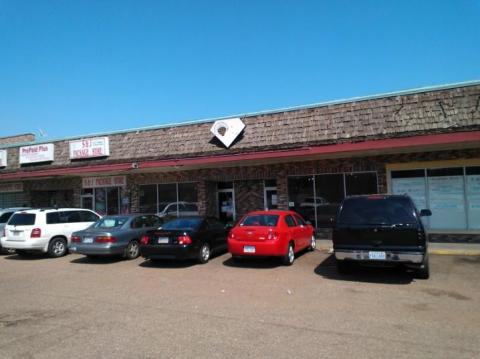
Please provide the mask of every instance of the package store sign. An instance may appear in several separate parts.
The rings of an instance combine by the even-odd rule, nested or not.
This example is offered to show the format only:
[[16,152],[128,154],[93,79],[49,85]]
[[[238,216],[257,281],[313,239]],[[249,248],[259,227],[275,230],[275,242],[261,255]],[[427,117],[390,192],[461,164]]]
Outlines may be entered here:
[[82,188],[91,188],[112,187],[117,187],[126,186],[126,176],[113,176],[111,177],[91,177],[83,178],[82,183]]
[[50,143],[51,144],[43,144],[28,146],[20,147],[19,152],[19,160],[20,164],[25,164],[41,162],[50,162],[54,160],[54,144]]
[[69,142],[70,154],[70,159],[82,159],[100,157],[105,157],[110,155],[109,150],[109,137],[98,137],[96,138],[88,138]]
[[0,168],[2,167],[6,167],[7,165],[7,151],[5,150],[0,150]]
[[23,183],[21,182],[15,182],[13,183],[0,183],[0,193],[6,193],[23,192]]

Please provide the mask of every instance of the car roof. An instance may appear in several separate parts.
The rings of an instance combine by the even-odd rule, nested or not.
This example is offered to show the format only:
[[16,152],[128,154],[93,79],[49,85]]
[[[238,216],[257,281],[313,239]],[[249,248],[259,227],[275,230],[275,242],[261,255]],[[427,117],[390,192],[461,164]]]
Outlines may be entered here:
[[37,208],[35,209],[31,209],[19,210],[23,213],[34,213],[32,214],[39,213],[48,213],[62,211],[79,211],[77,210],[93,212],[92,210],[80,208],[57,208],[59,209],[51,208]]
[[287,210],[260,210],[258,211],[253,211],[246,214],[249,215],[262,215],[260,214],[267,215],[286,215],[291,214],[289,215],[298,214],[298,213],[293,211]]
[[410,197],[406,194],[372,194],[368,195],[355,195],[345,198],[345,200],[350,199],[354,199],[359,198],[357,199],[366,198],[408,198]]

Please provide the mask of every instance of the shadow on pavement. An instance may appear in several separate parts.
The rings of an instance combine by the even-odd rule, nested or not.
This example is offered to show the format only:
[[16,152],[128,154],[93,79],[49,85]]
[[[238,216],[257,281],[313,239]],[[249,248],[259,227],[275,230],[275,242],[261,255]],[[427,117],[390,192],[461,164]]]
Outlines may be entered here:
[[78,264],[103,265],[106,264],[118,263],[116,262],[124,261],[125,259],[119,256],[104,256],[92,257],[82,256],[82,257],[72,260],[71,263]]
[[172,269],[185,268],[192,267],[198,263],[194,260],[185,260],[165,259],[160,260],[145,260],[139,264],[140,267],[147,268],[153,268]]
[[413,280],[413,274],[408,272],[404,268],[398,267],[394,268],[382,267],[365,267],[357,265],[352,267],[351,273],[345,274],[340,274],[337,269],[336,264],[336,260],[334,256],[330,255],[317,266],[314,271],[317,274],[327,279],[336,280],[356,282],[381,283],[382,284],[410,284]]
[[7,254],[4,258],[4,259],[9,260],[15,260],[24,261],[37,260],[52,259],[56,259],[50,257],[46,254],[42,253],[30,253],[26,254],[21,254],[23,255],[17,254]]

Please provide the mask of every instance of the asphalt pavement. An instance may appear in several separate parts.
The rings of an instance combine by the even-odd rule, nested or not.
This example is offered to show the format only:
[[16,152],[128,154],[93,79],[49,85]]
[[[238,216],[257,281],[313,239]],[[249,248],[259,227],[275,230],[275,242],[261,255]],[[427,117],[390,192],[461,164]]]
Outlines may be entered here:
[[39,256],[25,259],[16,255],[0,256],[0,358],[300,358],[345,357],[364,358],[392,357],[397,358],[480,358],[480,280],[480,257],[432,255],[430,260],[432,276],[430,280],[417,280],[403,270],[361,268],[347,277],[337,274],[334,258],[326,252],[316,251],[299,255],[292,267],[283,267],[276,259],[256,259],[235,264],[227,253],[214,258],[206,265],[197,265],[191,262],[166,262],[155,265],[140,258],[132,261],[113,259],[89,260],[77,254],[55,259]]

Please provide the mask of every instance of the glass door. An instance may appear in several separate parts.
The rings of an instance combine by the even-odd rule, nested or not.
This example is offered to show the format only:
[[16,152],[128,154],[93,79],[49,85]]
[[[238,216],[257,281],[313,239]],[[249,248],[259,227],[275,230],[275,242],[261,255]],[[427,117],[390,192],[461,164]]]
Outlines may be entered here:
[[233,222],[235,219],[235,211],[234,190],[232,189],[222,189],[218,191],[218,207],[219,219],[224,223]]
[[264,206],[266,210],[276,209],[278,208],[277,189],[276,187],[265,187],[264,192]]

